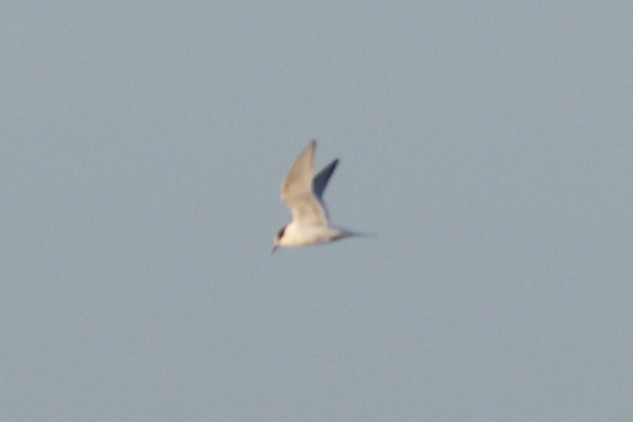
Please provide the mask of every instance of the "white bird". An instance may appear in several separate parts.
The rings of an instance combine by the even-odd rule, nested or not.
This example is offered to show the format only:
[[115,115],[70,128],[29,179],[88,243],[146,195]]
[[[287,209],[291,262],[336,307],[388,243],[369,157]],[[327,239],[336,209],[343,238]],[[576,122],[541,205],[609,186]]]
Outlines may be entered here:
[[358,234],[347,230],[333,227],[329,225],[327,212],[323,203],[322,196],[328,182],[338,163],[338,158],[333,161],[312,179],[316,143],[314,139],[299,156],[292,167],[282,185],[281,196],[282,201],[289,207],[292,215],[292,221],[278,232],[274,242],[273,252],[280,247],[294,247],[314,245],[333,241]]

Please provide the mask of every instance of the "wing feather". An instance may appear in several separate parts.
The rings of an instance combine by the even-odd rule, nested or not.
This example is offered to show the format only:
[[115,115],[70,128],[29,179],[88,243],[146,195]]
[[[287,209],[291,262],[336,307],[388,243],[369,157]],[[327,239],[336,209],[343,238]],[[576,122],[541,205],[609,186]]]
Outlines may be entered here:
[[336,166],[336,160],[316,176],[313,181],[312,174],[316,145],[316,141],[313,140],[299,156],[293,165],[282,185],[281,198],[284,203],[289,207],[294,221],[300,224],[319,225],[328,225],[327,214],[320,198],[330,177]]

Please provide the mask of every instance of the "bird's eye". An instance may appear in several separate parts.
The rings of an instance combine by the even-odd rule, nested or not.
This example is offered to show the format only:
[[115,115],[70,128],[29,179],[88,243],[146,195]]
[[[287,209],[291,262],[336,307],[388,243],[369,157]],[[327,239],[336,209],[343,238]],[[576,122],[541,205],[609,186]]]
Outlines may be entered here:
[[277,235],[277,237],[278,239],[282,237],[284,233],[285,229],[285,227],[281,228],[283,229],[280,229]]

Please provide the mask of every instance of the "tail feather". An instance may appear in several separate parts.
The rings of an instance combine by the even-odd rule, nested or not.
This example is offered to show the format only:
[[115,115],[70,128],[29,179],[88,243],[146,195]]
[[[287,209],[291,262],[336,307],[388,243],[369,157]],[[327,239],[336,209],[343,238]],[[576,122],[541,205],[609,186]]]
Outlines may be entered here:
[[338,229],[339,231],[338,235],[331,240],[338,240],[343,239],[349,237],[366,237],[370,236],[370,235],[366,233],[356,232],[345,229]]

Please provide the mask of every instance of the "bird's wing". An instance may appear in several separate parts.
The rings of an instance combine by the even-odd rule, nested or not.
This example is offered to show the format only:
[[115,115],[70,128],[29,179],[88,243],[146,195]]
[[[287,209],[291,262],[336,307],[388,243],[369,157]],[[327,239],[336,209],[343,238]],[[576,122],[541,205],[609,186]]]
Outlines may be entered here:
[[292,167],[282,185],[281,198],[284,203],[290,208],[293,220],[300,224],[321,225],[327,225],[327,218],[325,210],[323,206],[313,191],[312,171],[316,145],[316,141],[312,141],[304,151],[299,156]]
[[317,198],[322,201],[322,196],[330,178],[334,171],[337,165],[339,160],[335,159],[326,167],[314,177],[313,182],[313,191]]

